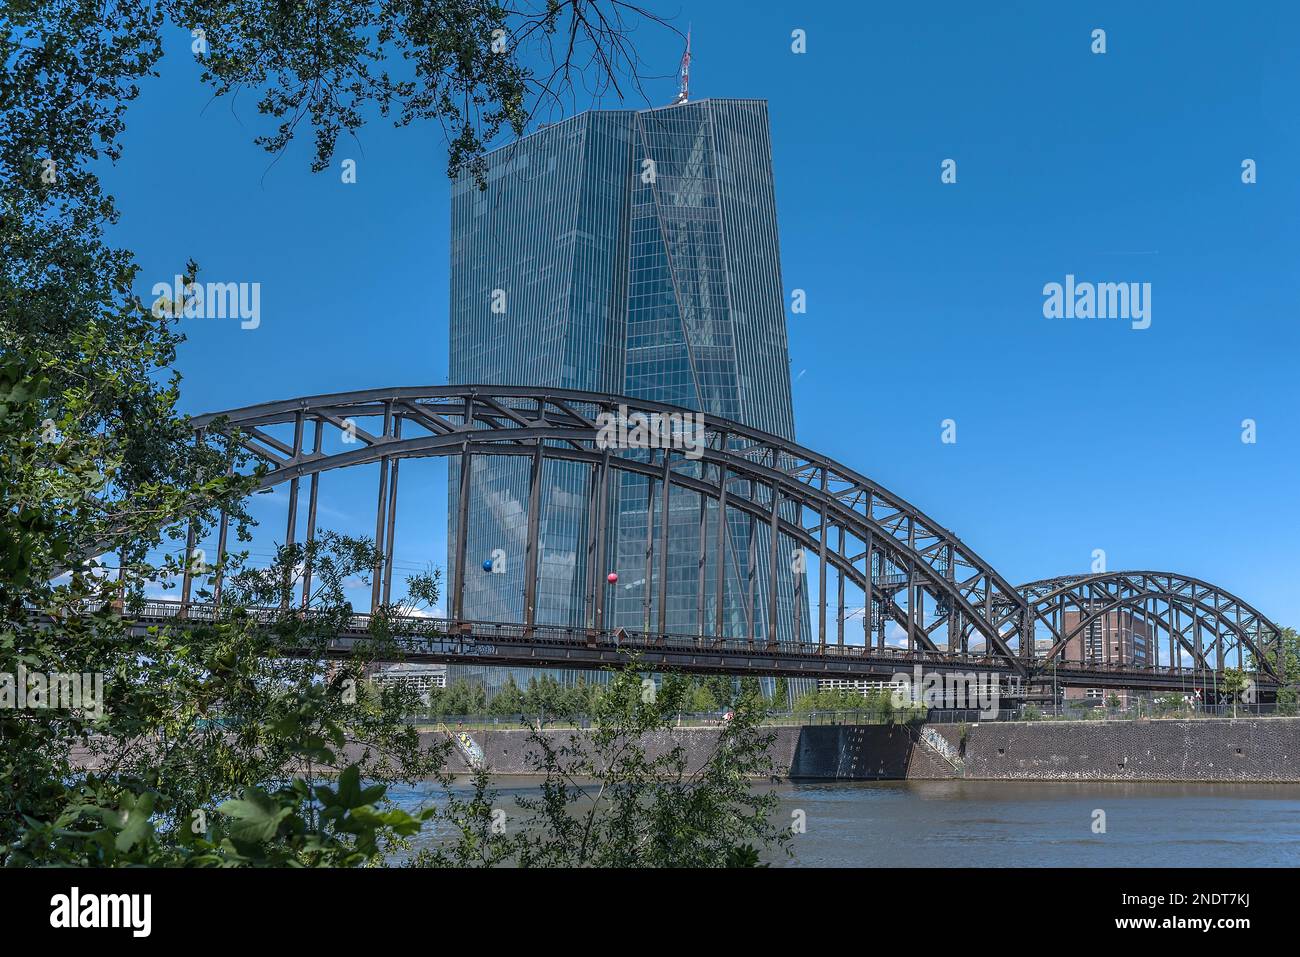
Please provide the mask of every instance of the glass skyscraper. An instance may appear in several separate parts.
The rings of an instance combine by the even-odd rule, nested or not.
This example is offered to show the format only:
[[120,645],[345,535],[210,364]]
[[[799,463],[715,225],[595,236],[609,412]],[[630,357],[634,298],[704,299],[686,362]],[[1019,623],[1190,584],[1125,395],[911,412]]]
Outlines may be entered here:
[[[649,110],[591,111],[547,127],[487,155],[486,190],[467,174],[453,184],[449,381],[453,384],[535,385],[623,394],[723,416],[792,439],[793,420],[768,118],[765,101],[708,99]],[[470,484],[464,616],[476,620],[523,621],[523,563],[529,463],[520,457],[477,457]],[[537,622],[582,625],[589,619],[585,546],[589,530],[590,469],[580,463],[547,462],[543,474]],[[606,623],[640,629],[649,615],[645,563],[647,481],[625,474],[613,490],[608,554],[621,578],[610,597]],[[767,531],[730,514],[726,538],[728,565],[724,614],[728,633],[766,632]],[[670,534],[667,620],[648,622],[655,629],[688,635],[715,619],[716,583],[712,566],[701,569],[691,534]],[[715,542],[717,510],[688,491],[674,489],[669,524],[697,530],[704,521]],[[793,615],[795,575],[778,574],[778,638],[790,638],[797,618],[806,637],[808,614]],[[758,557],[758,609],[751,624],[742,586],[751,550]],[[451,460],[449,524],[454,538],[460,465]],[[477,675],[494,687],[505,671]],[[469,676],[469,669],[454,666],[448,678]],[[493,573],[476,570],[485,561],[493,562]],[[446,581],[455,581],[453,553]]]

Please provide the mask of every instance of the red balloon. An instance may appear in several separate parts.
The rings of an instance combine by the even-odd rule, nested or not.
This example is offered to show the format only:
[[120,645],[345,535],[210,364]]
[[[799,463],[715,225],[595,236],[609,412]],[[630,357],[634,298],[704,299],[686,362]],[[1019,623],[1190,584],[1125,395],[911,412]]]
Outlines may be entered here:
[[614,584],[618,582],[618,577],[617,573],[612,572],[607,575],[607,580],[610,584]]

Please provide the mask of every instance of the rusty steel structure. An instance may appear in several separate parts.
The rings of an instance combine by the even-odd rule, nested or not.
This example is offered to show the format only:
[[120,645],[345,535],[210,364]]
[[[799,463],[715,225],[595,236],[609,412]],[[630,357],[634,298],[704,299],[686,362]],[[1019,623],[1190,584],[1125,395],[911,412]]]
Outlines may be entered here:
[[1046,664],[1071,665],[1068,652],[1072,647],[1077,665],[1103,668],[1122,667],[1124,662],[1112,661],[1113,641],[1096,641],[1091,649],[1082,638],[1101,626],[1117,623],[1131,635],[1140,630],[1155,656],[1155,648],[1163,639],[1169,661],[1191,659],[1184,668],[1199,676],[1222,672],[1228,667],[1256,670],[1263,679],[1278,679],[1275,658],[1280,629],[1253,607],[1222,588],[1196,578],[1164,571],[1117,571],[1051,578],[1019,586],[1039,635],[1045,633],[1052,644],[1040,660]]
[[[465,580],[477,557],[466,554],[466,516],[457,521],[443,650],[411,650],[427,660],[458,660],[502,646],[501,661],[567,667],[608,663],[608,651],[635,645],[651,652],[647,662],[688,669],[792,674],[882,675],[914,661],[935,668],[986,668],[1017,682],[1038,681],[1048,668],[1061,684],[1175,688],[1191,672],[1222,671],[1234,657],[1264,684],[1277,678],[1272,662],[1281,640],[1278,628],[1239,598],[1197,579],[1161,572],[1131,572],[1050,579],[1016,587],[951,531],[863,474],[787,440],[717,417],[623,396],[531,387],[440,386],[378,389],[287,399],[197,417],[193,422],[200,438],[218,431],[234,436],[266,469],[258,490],[287,485],[286,543],[294,542],[305,488],[308,538],[315,534],[320,481],[330,471],[378,464],[372,608],[391,602],[400,464],[410,458],[459,457],[460,509],[464,511],[477,457],[518,456],[530,463],[527,500],[521,507],[524,615],[518,622],[469,622],[462,615]],[[543,476],[550,462],[586,465],[587,553],[582,621],[546,622],[538,614],[539,557],[544,543]],[[667,541],[672,488],[694,495],[701,516],[690,537],[700,568],[714,562],[716,589],[698,589],[692,634],[666,634]],[[641,568],[621,570],[639,576],[640,606],[636,622],[615,621],[609,607],[609,518],[618,488],[629,481],[646,485]],[[1087,655],[1068,657],[1070,639],[1099,617],[1120,609],[1164,635],[1182,654],[1138,668]],[[611,443],[603,426],[614,416],[623,422],[694,421],[700,426],[691,443]],[[795,583],[793,636],[803,634],[798,617],[811,614],[811,641],[778,641],[777,575],[789,568]],[[752,552],[761,540],[769,552],[767,582],[757,582]],[[846,639],[846,622],[860,615],[864,628],[857,641]],[[734,530],[743,526],[751,561],[740,560]],[[193,604],[188,570],[181,588],[181,614]],[[218,560],[225,553],[227,520],[219,519]],[[897,625],[900,643],[886,643],[886,627]]]

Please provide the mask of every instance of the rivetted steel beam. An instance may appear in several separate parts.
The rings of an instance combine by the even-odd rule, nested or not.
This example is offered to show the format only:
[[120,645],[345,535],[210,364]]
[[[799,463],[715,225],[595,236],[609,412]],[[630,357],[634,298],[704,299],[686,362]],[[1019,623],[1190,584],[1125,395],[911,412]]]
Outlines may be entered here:
[[452,594],[452,617],[459,620],[463,618],[463,605],[465,581],[465,566],[467,555],[469,500],[471,489],[472,455],[469,451],[469,443],[465,441],[460,459],[460,473],[458,507],[458,519],[456,532],[454,580]]
[[604,451],[599,468],[599,488],[596,521],[596,533],[595,564],[593,578],[595,590],[595,611],[594,626],[598,631],[604,627],[606,598],[609,586],[606,581],[607,520],[609,508],[610,462],[610,450],[608,446]]
[[[259,487],[271,487],[295,474],[307,474],[316,469],[345,467],[392,456],[452,454],[458,443],[464,445],[466,432],[453,436],[427,436],[401,441],[380,447],[366,447],[332,456],[318,462],[306,463],[274,471],[263,479]],[[475,436],[474,455],[518,455],[525,441],[540,438],[565,439],[565,430],[529,428],[511,431],[508,445],[491,438],[492,434],[481,429],[471,434]],[[769,480],[774,471],[739,456],[723,455],[730,468],[757,472],[758,477]],[[580,461],[599,462],[600,455],[587,449],[557,448],[548,450],[548,455]],[[851,527],[865,519],[834,500],[829,506],[833,523],[848,522]],[[947,588],[952,585],[933,571],[922,557],[913,552],[915,572],[925,568],[925,583]],[[909,552],[909,545],[887,533],[878,536],[882,546],[900,555],[900,562]],[[674,481],[678,486],[709,492],[714,491],[709,483],[683,475],[674,475]],[[1007,653],[994,624],[976,616],[977,624],[988,639]],[[780,518],[782,530],[815,544],[803,529]],[[616,459],[618,468],[630,471],[643,470],[644,464],[632,459]],[[954,594],[954,600],[973,611],[965,595]],[[737,499],[736,507],[746,507]],[[899,622],[907,624],[904,616]]]
[[[312,472],[310,480],[306,537],[307,547],[304,564],[301,603],[304,610],[310,606],[314,560],[313,549],[315,538],[320,472]],[[319,457],[322,449],[323,431],[323,421],[316,420],[313,448],[313,457]]]
[[[827,504],[824,498],[821,504],[820,529],[818,536],[819,560],[819,599],[818,642],[823,648],[826,644],[827,616],[827,539],[829,532],[827,520]],[[822,471],[822,492],[826,492],[826,472]]]
[[534,447],[530,472],[527,535],[525,546],[524,596],[525,625],[531,629],[536,621],[537,586],[539,573],[541,481],[544,458],[542,444],[539,440]]
[[[865,574],[855,567],[856,560],[828,554],[822,573],[828,567],[864,588],[868,616],[878,599],[885,616],[906,624],[918,642],[927,642],[929,629],[917,617],[927,593],[947,612],[950,636],[955,628],[965,646],[968,629],[981,633],[989,653],[1011,658],[1008,640],[1019,634],[1021,670],[1033,663],[1034,615],[1029,613],[1030,601],[953,535],[919,510],[863,476],[791,442],[711,416],[703,416],[705,432],[728,441],[704,444],[701,477],[673,475],[672,484],[716,500],[726,490],[727,506],[718,513],[724,530],[728,511],[766,520],[774,552],[781,533],[790,536],[798,547],[825,550],[832,528],[868,543]],[[370,390],[270,403],[225,413],[250,449],[273,465],[262,486],[378,459],[451,454],[531,454],[534,442],[551,442],[545,457],[593,462],[596,413],[618,402],[636,412],[669,413],[689,411],[642,400],[564,390],[487,386],[440,386]],[[292,454],[286,459],[284,444],[264,431],[264,427],[290,422],[300,409],[317,422],[340,427],[348,420],[382,415],[394,405],[419,408],[420,415],[409,418],[434,434],[399,440],[358,431],[364,446],[313,461]],[[1238,605],[1235,635],[1239,660],[1246,648],[1267,668],[1269,642],[1278,631],[1252,608],[1243,616]],[[903,589],[882,585],[877,600],[872,560],[876,557],[907,575],[908,611],[900,609],[893,596]],[[826,516],[814,531],[780,518],[781,501]],[[655,465],[619,456],[611,465],[621,471],[656,476]],[[710,470],[749,486],[751,494],[731,497],[730,486],[708,480]],[[1214,643],[1202,646],[1201,657],[1227,652],[1221,624]],[[1177,640],[1190,642],[1193,656],[1203,621],[1199,611],[1193,615],[1191,639],[1182,633]],[[1233,606],[1222,607],[1216,599],[1210,617],[1221,622],[1234,614]],[[1173,598],[1181,604],[1208,600],[1196,590]],[[769,638],[775,640],[775,599],[769,603]],[[774,501],[761,502],[757,489],[771,487]],[[457,563],[462,588],[454,588],[453,605],[463,587],[464,560]],[[769,587],[782,563],[771,560]],[[719,568],[725,596],[725,560]],[[668,550],[665,532],[660,558]]]
[[[464,455],[519,455],[524,446],[514,437],[508,446],[491,440],[467,442],[467,432],[453,437],[422,437],[418,439],[403,439],[394,446],[347,451],[322,460],[284,469],[265,477],[258,488],[269,488],[288,479],[291,473],[309,473],[313,469],[336,468],[376,461],[387,456],[453,454],[457,451]],[[602,458],[601,452],[565,447],[548,448],[546,455],[598,465]],[[783,519],[777,513],[777,529],[793,539],[802,547],[816,546],[813,537],[802,526]],[[673,484],[696,493],[710,494],[714,491],[708,482],[673,472]],[[881,593],[880,601],[893,619],[907,628],[910,618],[886,593]],[[899,562],[911,562],[914,577],[918,569],[917,563],[906,557],[906,552],[893,537],[884,536],[889,548],[900,553]],[[613,460],[624,471],[645,472],[646,465],[635,459],[620,459]],[[732,504],[741,511],[757,510],[757,503],[736,499]],[[982,628],[985,636],[1005,654],[1010,654],[998,635],[991,635]],[[851,566],[843,570],[861,585],[862,575]],[[586,594],[589,613],[594,604],[590,580]],[[914,635],[928,649],[933,650],[926,637],[918,632]],[[968,599],[957,593],[953,600],[964,605]],[[594,511],[598,501],[593,496],[590,507]],[[550,437],[549,430],[533,437]],[[831,506],[833,512],[840,509],[839,502]],[[943,579],[925,579],[940,584]],[[537,429],[527,429],[527,433],[538,433]],[[764,507],[764,519],[769,517]],[[785,498],[785,494],[779,492],[780,498]],[[589,545],[595,540],[589,536]]]
[[661,489],[662,496],[660,525],[661,529],[660,540],[658,621],[658,630],[664,633],[667,629],[667,595],[670,522],[671,488],[671,452],[664,448],[662,466]]
[[[1263,645],[1250,637],[1241,621],[1241,612],[1244,607],[1255,622],[1277,636],[1281,632],[1259,613],[1235,596],[1202,580],[1167,572],[1145,571],[1117,571],[1049,579],[1020,586],[1038,620],[1043,620],[1042,609],[1054,602],[1093,603],[1095,607],[1081,610],[1079,622],[1068,632],[1056,633],[1056,641],[1044,661],[1052,660],[1069,640],[1080,634],[1095,620],[1123,608],[1142,608],[1144,621],[1164,629],[1169,643],[1168,656],[1171,664],[1175,657],[1173,647],[1175,643],[1192,656],[1194,665],[1209,670],[1211,665],[1177,626],[1179,610],[1187,610],[1202,627],[1215,621],[1216,643],[1221,645],[1225,633],[1235,636],[1239,653],[1244,646],[1251,649],[1265,674],[1275,675],[1274,665],[1264,652]],[[1170,621],[1148,607],[1154,601],[1164,602]],[[1085,589],[1102,598],[1083,599],[1079,593]],[[1158,635],[1148,636],[1158,649]],[[1213,602],[1206,601],[1213,594]]]
[[716,579],[715,637],[725,637],[726,544],[727,540],[727,486],[728,478],[726,466],[722,464],[719,468],[719,486],[716,553],[714,562]]
[[[770,538],[769,551],[768,600],[768,626],[766,640],[770,647],[777,642],[777,592],[778,560],[779,510],[781,498],[780,485],[773,482],[771,489],[771,508],[769,520],[769,532]],[[795,640],[800,636],[794,635]]]
[[[393,573],[395,528],[396,523],[399,468],[401,459],[393,458],[389,467],[390,473],[387,507],[387,518],[384,539],[383,564],[383,602],[385,606],[390,605]],[[395,418],[393,434],[395,438],[400,439],[402,420],[400,415]]]
[[[286,549],[291,549],[296,540],[297,513],[300,477],[294,477],[290,482],[284,545]],[[292,456],[295,461],[301,457],[305,419],[305,413],[301,409],[295,414]],[[283,572],[284,578],[282,586],[281,607],[287,609],[291,601],[292,579],[292,567],[286,567]]]
[[645,528],[642,600],[643,609],[642,620],[642,629],[648,634],[651,630],[651,612],[654,548],[654,529],[655,477],[646,476],[646,513]]

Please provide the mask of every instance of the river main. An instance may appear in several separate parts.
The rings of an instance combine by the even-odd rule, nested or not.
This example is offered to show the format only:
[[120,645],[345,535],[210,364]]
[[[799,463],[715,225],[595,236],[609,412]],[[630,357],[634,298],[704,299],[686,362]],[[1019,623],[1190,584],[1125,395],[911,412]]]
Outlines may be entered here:
[[[794,856],[768,856],[774,866],[994,867],[1003,866],[1152,866],[1211,867],[1294,866],[1300,863],[1300,784],[1211,784],[957,781],[784,782],[776,786],[782,819],[805,824],[790,844]],[[514,794],[537,794],[536,779],[500,777],[498,805],[512,817],[517,813]],[[416,788],[393,787],[389,794],[410,811],[438,797],[437,784]],[[1094,831],[1104,821],[1104,834]]]

